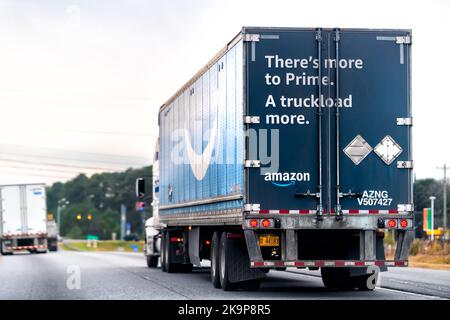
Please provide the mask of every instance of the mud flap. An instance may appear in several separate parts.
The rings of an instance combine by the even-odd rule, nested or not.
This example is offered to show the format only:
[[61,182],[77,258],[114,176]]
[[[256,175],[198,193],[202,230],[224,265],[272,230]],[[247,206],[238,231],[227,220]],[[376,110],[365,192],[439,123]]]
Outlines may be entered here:
[[233,283],[244,281],[264,278],[265,274],[259,269],[250,268],[250,261],[248,253],[245,239],[241,238],[237,238],[235,239],[228,239],[228,243],[226,255],[228,257],[227,262],[229,281]]

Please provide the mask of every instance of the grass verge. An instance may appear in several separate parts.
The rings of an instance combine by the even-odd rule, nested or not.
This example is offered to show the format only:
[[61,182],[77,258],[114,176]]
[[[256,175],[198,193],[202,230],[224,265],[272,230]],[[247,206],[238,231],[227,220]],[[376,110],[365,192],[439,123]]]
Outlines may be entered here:
[[142,241],[137,242],[131,241],[97,241],[97,247],[94,247],[86,241],[66,241],[60,245],[61,249],[69,251],[75,251],[98,252],[107,251],[130,252],[143,252],[143,248],[144,242]]

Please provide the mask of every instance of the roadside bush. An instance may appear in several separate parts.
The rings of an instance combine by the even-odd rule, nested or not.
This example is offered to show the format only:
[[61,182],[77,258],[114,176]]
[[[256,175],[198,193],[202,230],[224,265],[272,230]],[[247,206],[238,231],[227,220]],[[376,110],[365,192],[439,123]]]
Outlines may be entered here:
[[413,243],[411,244],[410,251],[410,255],[415,255],[419,254],[419,252],[421,248],[421,243],[422,241],[418,239],[414,239]]

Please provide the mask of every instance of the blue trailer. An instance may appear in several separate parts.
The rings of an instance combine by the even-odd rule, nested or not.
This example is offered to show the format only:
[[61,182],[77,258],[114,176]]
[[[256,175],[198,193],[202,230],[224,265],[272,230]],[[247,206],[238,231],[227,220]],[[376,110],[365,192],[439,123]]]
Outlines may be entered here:
[[[159,138],[154,162],[153,199],[155,216],[147,227],[150,235],[147,239],[146,254],[153,262],[148,266],[156,266],[160,253],[163,272],[190,271],[204,259],[211,260],[211,278],[214,286],[229,290],[240,287],[257,288],[268,269],[290,267],[320,269],[326,287],[373,289],[375,278],[373,274],[391,267],[407,266],[409,246],[413,237],[413,184],[411,90],[411,30],[401,30],[246,27],[159,109]],[[393,229],[398,240],[394,258],[386,259],[383,244],[385,230]]]

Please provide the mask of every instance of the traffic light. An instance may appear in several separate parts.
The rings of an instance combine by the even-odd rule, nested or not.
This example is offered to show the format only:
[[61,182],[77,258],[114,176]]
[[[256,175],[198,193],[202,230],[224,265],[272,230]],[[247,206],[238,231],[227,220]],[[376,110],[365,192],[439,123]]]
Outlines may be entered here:
[[77,221],[78,220],[82,220],[82,215],[78,213],[76,216]]
[[88,214],[87,217],[88,220],[92,220],[93,219],[93,215],[92,214]]

